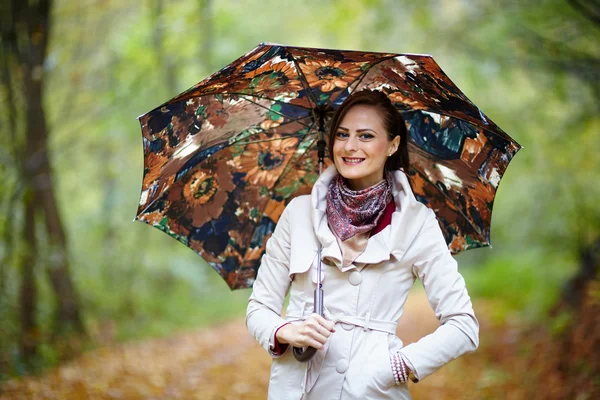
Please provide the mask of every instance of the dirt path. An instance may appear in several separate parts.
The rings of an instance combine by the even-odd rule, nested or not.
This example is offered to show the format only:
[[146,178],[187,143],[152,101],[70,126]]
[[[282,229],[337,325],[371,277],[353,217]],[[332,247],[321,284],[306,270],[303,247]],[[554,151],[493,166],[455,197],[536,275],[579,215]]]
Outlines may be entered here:
[[[177,335],[169,338],[112,346],[95,350],[42,376],[9,381],[0,388],[0,399],[133,399],[265,399],[269,376],[270,358],[247,333],[243,320],[239,320],[193,333]],[[484,364],[485,357],[473,353],[453,362],[418,384],[411,384],[411,391],[416,399],[469,399],[481,398],[481,377],[487,370]],[[409,297],[404,314],[398,326],[398,336],[407,344],[434,330],[438,323],[423,292],[417,292]],[[484,398],[508,398],[486,396]]]

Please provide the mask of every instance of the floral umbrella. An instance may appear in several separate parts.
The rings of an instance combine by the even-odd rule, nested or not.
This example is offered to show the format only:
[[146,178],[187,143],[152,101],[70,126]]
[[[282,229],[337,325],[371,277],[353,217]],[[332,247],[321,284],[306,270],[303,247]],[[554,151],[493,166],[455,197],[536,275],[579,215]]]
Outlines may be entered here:
[[159,228],[195,251],[214,267],[232,289],[252,287],[266,244],[286,204],[295,196],[309,193],[319,174],[316,147],[320,131],[324,131],[333,112],[351,92],[376,88],[386,93],[403,115],[409,128],[410,180],[417,199],[435,211],[451,252],[489,245],[492,207],[498,184],[511,159],[521,147],[480,111],[451,81],[429,55],[364,52],[295,47],[263,43],[190,89],[140,117],[143,138],[144,170],[141,197],[136,219]]

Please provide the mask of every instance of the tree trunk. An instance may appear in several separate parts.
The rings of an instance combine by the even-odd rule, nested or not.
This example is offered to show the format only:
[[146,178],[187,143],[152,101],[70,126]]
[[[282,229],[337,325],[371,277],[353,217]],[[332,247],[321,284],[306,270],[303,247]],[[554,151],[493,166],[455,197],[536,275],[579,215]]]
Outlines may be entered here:
[[[23,160],[20,156],[19,145],[17,139],[17,128],[16,119],[17,109],[14,95],[12,73],[11,69],[14,67],[11,49],[5,42],[6,41],[4,31],[1,36],[3,47],[3,53],[0,57],[1,80],[6,92],[6,111],[8,114],[8,131],[11,150],[10,161],[18,165]],[[5,225],[3,228],[3,240],[6,250],[3,256],[0,260],[0,296],[4,295],[9,265],[12,257],[15,239],[13,232],[13,228],[15,219],[15,212],[20,200],[20,191],[23,185],[18,182],[14,189],[14,193],[7,193],[7,201],[6,210],[1,211],[5,213],[6,219]],[[19,175],[22,169],[20,167],[15,169]]]
[[57,304],[54,329],[54,335],[69,332],[83,333],[84,329],[81,317],[78,298],[70,276],[66,238],[55,195],[48,149],[48,134],[43,104],[43,71],[50,28],[50,17],[51,1],[40,1],[20,14],[28,28],[28,45],[25,51],[21,51],[20,61],[23,74],[23,86],[26,105],[26,157],[25,170],[27,181],[31,183],[35,205],[43,210],[50,251],[47,269],[52,288],[56,296]]
[[57,299],[57,305],[55,333],[71,330],[80,333],[84,331],[79,309],[78,299],[70,276],[67,250],[66,237],[56,200],[47,145],[47,135],[45,115],[42,104],[42,79],[36,79],[33,75],[36,67],[29,70],[27,65],[24,81],[27,115],[26,131],[27,145],[27,160],[26,171],[32,186],[36,205],[43,209],[50,250],[50,257],[48,261],[48,274]]
[[26,362],[30,362],[37,353],[37,346],[39,339],[39,331],[36,322],[37,289],[35,282],[35,266],[37,258],[37,245],[35,231],[35,208],[34,199],[30,191],[24,197],[24,206],[25,212],[23,236],[24,246],[24,250],[23,255],[20,259],[22,266],[22,277],[20,295],[20,349],[21,355]]
[[598,274],[600,266],[600,236],[590,245],[581,249],[579,253],[580,267],[578,272],[567,284],[563,292],[562,300],[570,309],[578,309],[582,302],[588,282],[594,279]]

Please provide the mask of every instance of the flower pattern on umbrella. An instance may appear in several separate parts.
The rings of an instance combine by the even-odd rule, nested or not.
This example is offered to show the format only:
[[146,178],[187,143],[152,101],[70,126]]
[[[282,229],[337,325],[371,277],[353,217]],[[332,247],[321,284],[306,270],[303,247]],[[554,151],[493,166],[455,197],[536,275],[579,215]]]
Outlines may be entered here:
[[234,161],[236,168],[246,173],[245,180],[250,184],[264,187],[270,190],[279,178],[283,170],[295,152],[299,142],[299,137],[292,137],[282,138],[277,135],[269,138],[266,134],[258,134],[256,139],[249,143]]
[[293,65],[283,61],[272,64],[266,64],[248,74],[247,77],[251,79],[248,85],[247,92],[250,94],[260,94],[270,98],[278,94],[276,93],[283,88],[290,93],[295,93],[303,88],[298,75]]
[[325,132],[331,115],[349,94],[357,90],[374,89],[383,91],[403,114],[409,131],[410,179],[416,198],[435,211],[450,250],[455,253],[468,249],[489,245],[492,207],[498,185],[509,163],[521,146],[496,125],[458,89],[429,55],[364,52],[294,47],[272,44],[262,44],[178,96],[140,117],[144,152],[144,173],[137,219],[159,228],[195,251],[214,267],[232,289],[248,287],[252,285],[268,240],[286,204],[295,196],[309,193],[319,174],[316,145],[320,130]]
[[311,88],[319,88],[321,92],[330,92],[336,89],[346,89],[348,85],[357,79],[362,73],[359,67],[350,63],[346,66],[339,61],[333,61],[328,59],[322,60],[315,60],[305,59],[303,64],[300,67],[308,83]]
[[[192,226],[201,226],[205,223],[220,216],[229,194],[235,187],[231,173],[225,159],[212,159],[205,164],[204,168],[196,168],[175,184],[165,197],[170,205],[168,215],[170,220],[176,221],[182,218],[190,218]],[[182,226],[178,231],[183,233],[186,228]]]

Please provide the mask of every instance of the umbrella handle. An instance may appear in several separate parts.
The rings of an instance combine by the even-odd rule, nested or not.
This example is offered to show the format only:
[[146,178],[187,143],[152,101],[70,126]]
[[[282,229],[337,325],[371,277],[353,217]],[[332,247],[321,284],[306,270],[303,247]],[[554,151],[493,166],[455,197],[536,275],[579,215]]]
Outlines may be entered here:
[[[317,350],[313,347],[301,348],[297,347],[293,347],[293,354],[296,360],[302,362],[306,362],[312,358],[316,354]],[[323,314],[323,294],[322,285],[319,283],[318,287],[314,290],[314,301],[315,307],[314,312],[322,316]]]
[[293,350],[293,354],[296,360],[300,362],[306,362],[312,358],[316,353],[317,351],[315,348],[311,347],[304,348],[294,347]]

